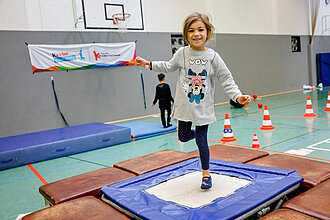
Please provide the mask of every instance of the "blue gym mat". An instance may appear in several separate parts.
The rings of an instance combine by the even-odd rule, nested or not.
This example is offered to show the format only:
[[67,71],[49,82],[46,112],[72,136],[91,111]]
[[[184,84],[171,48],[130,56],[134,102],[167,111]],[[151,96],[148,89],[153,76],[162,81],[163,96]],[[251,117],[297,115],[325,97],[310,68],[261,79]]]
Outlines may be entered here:
[[55,129],[6,137],[0,139],[0,170],[7,169],[13,167],[29,164],[35,162],[41,161],[73,154],[104,147],[131,141],[131,133],[129,128],[120,126],[94,122],[86,124],[79,125]]
[[[214,200],[209,204],[195,208],[186,207],[171,201],[166,201],[146,192],[148,188],[188,173],[201,170],[199,158],[195,158],[132,178],[102,188],[101,190],[108,199],[130,213],[143,219],[178,219],[182,220],[195,219],[233,219],[238,217],[242,217],[254,211],[256,212],[263,207],[266,202],[274,202],[296,188],[303,179],[299,175],[295,170],[282,169],[245,164],[216,160],[210,160],[210,172],[248,180],[252,183],[235,191],[235,193],[225,197],[220,197]],[[177,187],[186,187],[180,185]],[[187,198],[189,201],[189,194]]]
[[318,75],[317,80],[318,83],[323,83],[323,86],[330,86],[330,53],[318,53],[320,54],[316,54],[316,58],[317,74]]
[[172,126],[167,128],[164,128],[161,124],[157,123],[158,124],[154,123],[139,121],[135,121],[137,122],[133,122],[122,124],[120,125],[131,129],[131,135],[135,137],[135,140],[143,139],[146,138],[160,135],[173,132],[176,131],[176,126]]

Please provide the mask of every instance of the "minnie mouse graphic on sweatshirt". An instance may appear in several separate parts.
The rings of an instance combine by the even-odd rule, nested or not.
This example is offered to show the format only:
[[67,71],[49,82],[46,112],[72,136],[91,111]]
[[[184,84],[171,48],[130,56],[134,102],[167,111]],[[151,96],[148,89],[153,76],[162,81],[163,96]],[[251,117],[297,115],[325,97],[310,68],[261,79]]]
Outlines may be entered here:
[[209,124],[216,121],[214,110],[214,98],[216,82],[219,82],[230,99],[235,100],[242,94],[234,80],[231,73],[222,59],[219,54],[209,47],[204,51],[199,51],[191,49],[189,45],[185,47],[181,47],[174,55],[170,61],[152,61],[152,70],[160,72],[174,72],[178,70],[177,82],[172,117],[174,120],[189,121],[198,126]]

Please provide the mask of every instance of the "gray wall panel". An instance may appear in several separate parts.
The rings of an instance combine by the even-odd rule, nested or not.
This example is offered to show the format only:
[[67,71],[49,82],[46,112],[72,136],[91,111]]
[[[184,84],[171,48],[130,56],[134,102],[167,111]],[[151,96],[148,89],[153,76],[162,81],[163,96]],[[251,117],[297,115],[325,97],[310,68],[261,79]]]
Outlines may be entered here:
[[[157,73],[138,67],[121,67],[87,70],[47,72],[32,74],[32,70],[28,52],[25,42],[32,44],[72,44],[96,42],[124,42],[137,40],[137,54],[150,60],[167,60],[171,59],[170,33],[151,33],[129,32],[125,33],[109,32],[68,32],[0,31],[0,137],[61,127],[65,126],[61,119],[56,107],[52,90],[50,76],[54,76],[55,84],[61,108],[70,125],[74,125],[92,122],[105,122],[158,113],[158,107],[150,107],[154,96],[155,88],[158,82]],[[308,83],[308,71],[307,52],[308,36],[302,36],[302,53],[291,53],[290,36],[218,34],[216,43],[210,46],[219,52],[232,72],[237,83],[244,93],[261,95],[300,89],[304,83]],[[147,104],[147,109],[144,109],[140,75],[139,70],[143,71]],[[323,44],[328,45],[329,37],[320,39],[316,38],[316,52],[321,49],[330,51],[329,47],[324,49]],[[174,97],[176,82],[176,73],[169,73],[166,80],[170,85]],[[217,89],[216,102],[228,101],[228,97],[223,92],[221,87]]]

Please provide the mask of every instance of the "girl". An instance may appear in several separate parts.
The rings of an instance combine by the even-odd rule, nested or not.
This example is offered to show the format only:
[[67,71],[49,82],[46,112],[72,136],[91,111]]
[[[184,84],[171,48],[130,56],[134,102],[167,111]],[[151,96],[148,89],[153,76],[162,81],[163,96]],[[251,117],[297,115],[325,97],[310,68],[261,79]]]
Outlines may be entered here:
[[[208,16],[195,12],[186,18],[184,23],[183,34],[185,40],[189,45],[178,50],[170,61],[157,61],[149,62],[140,57],[136,57],[137,64],[143,67],[148,66],[152,70],[160,72],[172,72],[179,70],[176,88],[176,92],[172,116],[178,123],[178,137],[180,141],[186,142],[194,138],[199,149],[200,159],[203,173],[201,189],[208,189],[212,187],[212,181],[209,170],[209,162],[210,156],[207,138],[208,125],[216,121],[214,110],[215,79],[218,78],[223,89],[231,99],[243,105],[248,104],[251,99],[249,95],[243,95],[236,84],[230,72],[218,53],[205,45],[214,32],[214,27],[210,22]],[[195,126],[195,130],[191,129],[193,123]]]

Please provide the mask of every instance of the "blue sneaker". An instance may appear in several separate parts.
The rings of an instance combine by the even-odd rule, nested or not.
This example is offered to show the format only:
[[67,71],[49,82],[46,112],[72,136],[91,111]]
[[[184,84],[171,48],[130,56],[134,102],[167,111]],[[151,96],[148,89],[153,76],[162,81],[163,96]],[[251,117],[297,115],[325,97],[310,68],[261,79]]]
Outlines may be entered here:
[[202,180],[201,189],[210,189],[212,186],[212,180],[211,176],[209,177],[203,177]]

